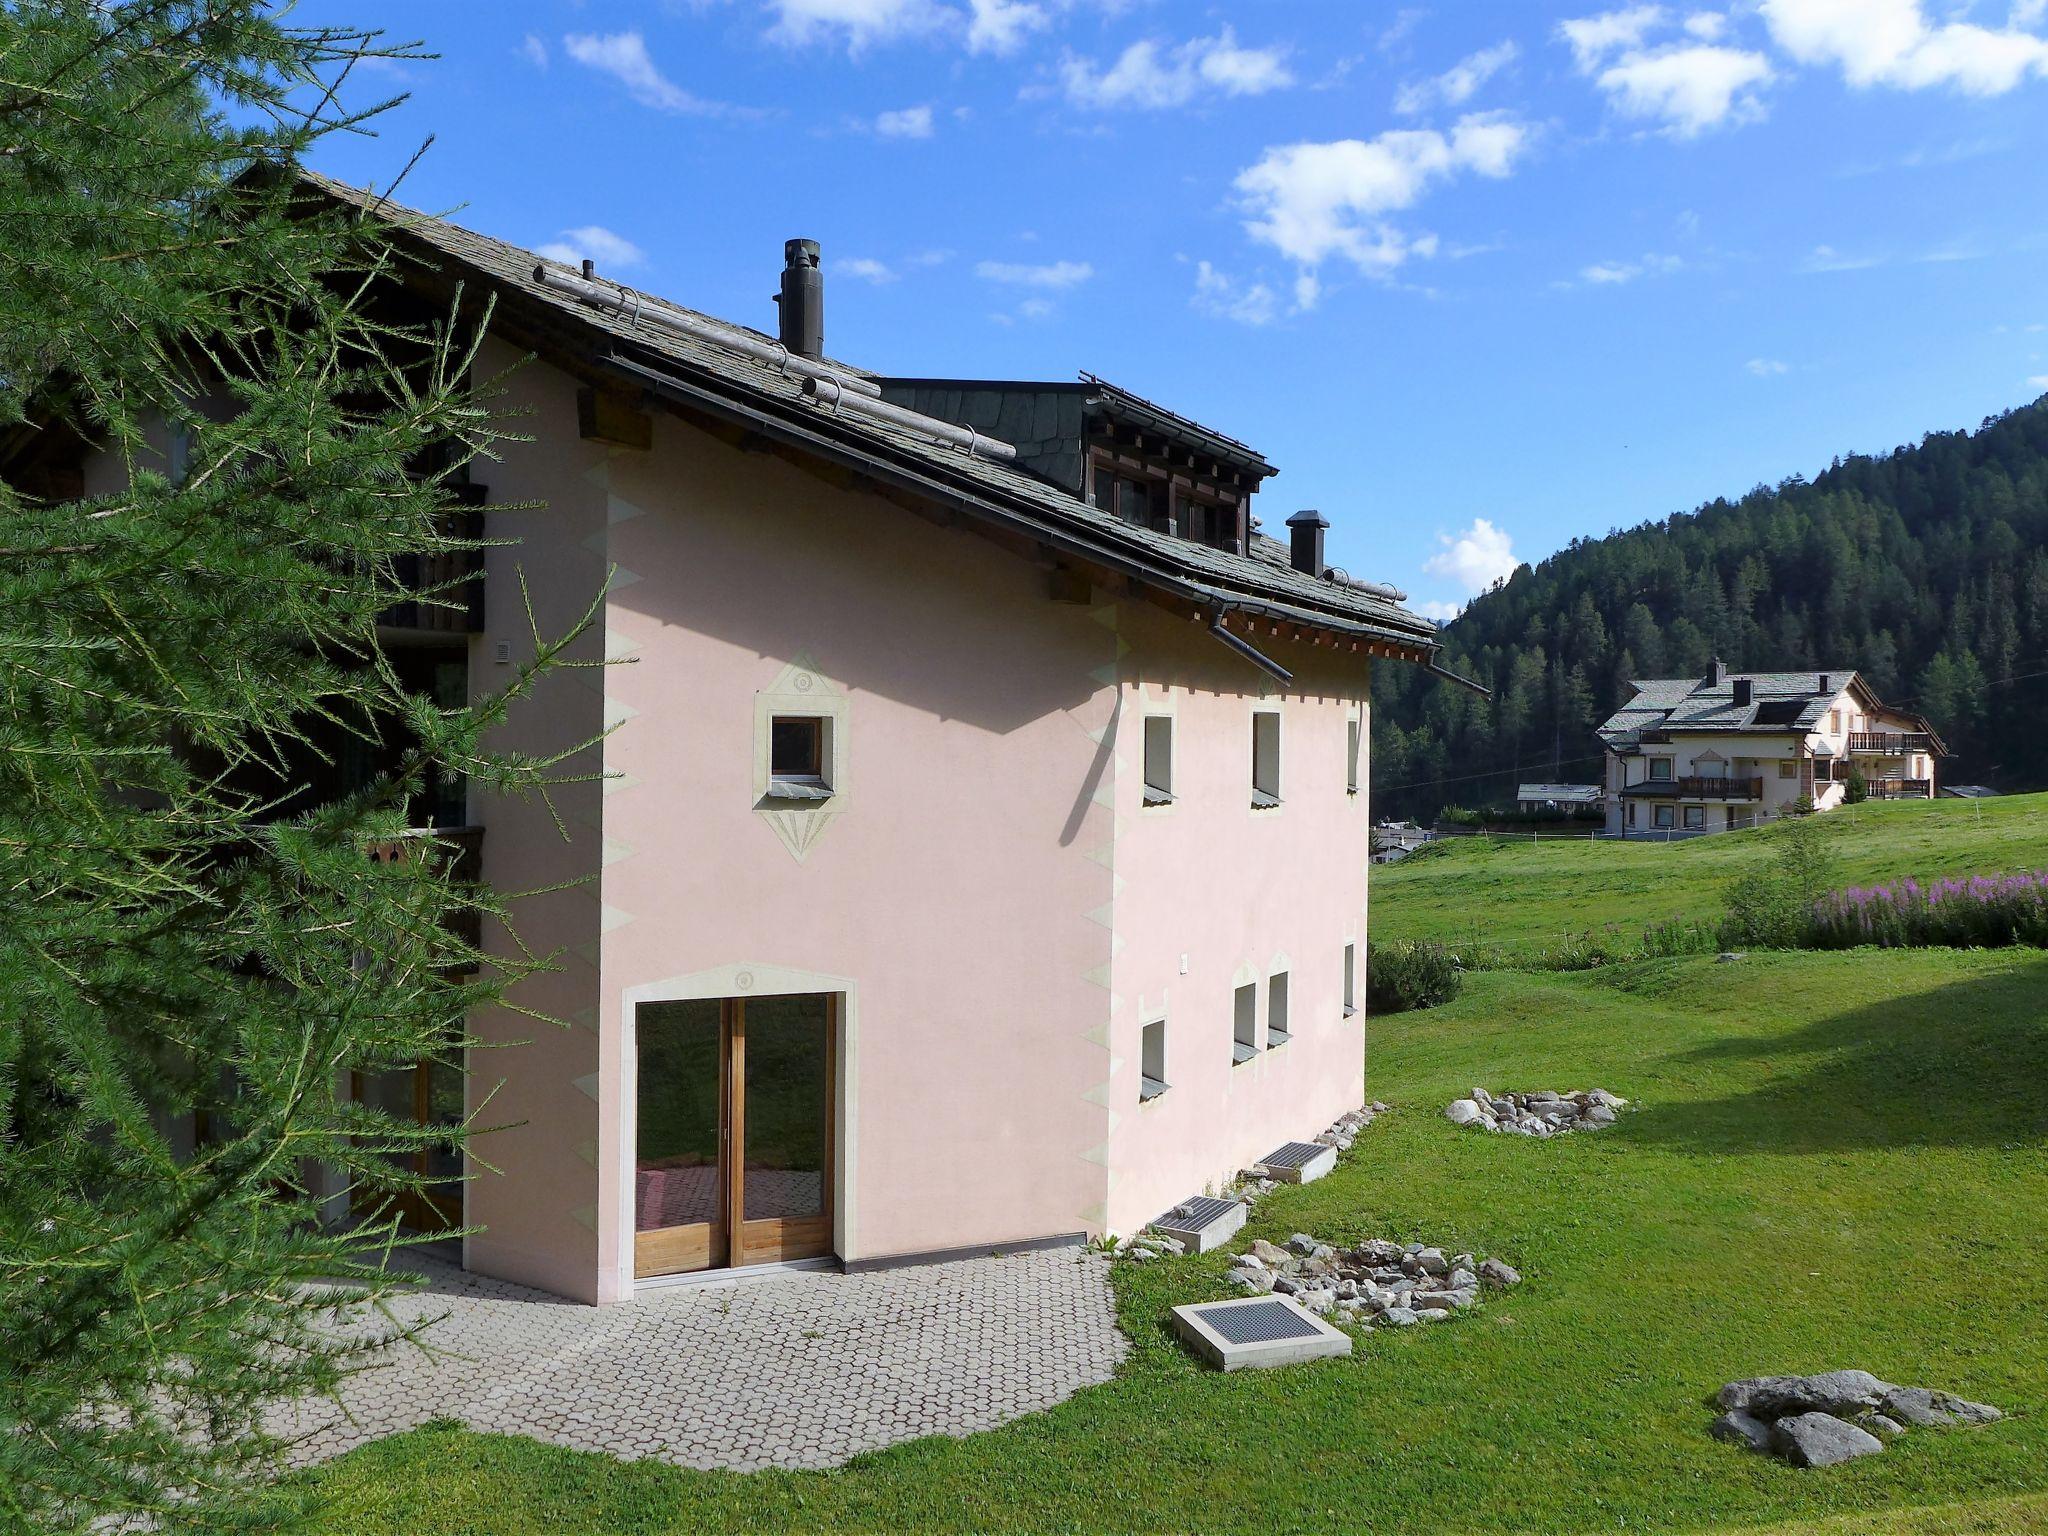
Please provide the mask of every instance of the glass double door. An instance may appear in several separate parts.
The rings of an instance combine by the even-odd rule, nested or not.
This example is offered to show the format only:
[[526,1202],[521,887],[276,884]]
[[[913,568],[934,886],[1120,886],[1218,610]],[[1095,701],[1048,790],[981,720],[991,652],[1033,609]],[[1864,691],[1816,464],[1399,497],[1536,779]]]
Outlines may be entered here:
[[832,1251],[832,1158],[838,1000],[829,994],[640,1003],[637,1008],[637,1122],[634,1179],[635,1273],[648,1276],[823,1256]]

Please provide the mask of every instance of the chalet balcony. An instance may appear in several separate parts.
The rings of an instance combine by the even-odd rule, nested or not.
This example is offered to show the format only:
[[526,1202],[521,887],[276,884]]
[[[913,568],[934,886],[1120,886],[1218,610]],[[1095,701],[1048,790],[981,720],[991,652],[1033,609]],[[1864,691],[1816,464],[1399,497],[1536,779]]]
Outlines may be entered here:
[[1665,780],[1648,780],[1626,786],[1623,792],[1625,796],[1728,801],[1760,801],[1763,797],[1764,780],[1760,777],[1679,777]]
[[1861,754],[1891,756],[1933,752],[1935,748],[1932,738],[1926,733],[1907,732],[1903,733],[1855,732],[1849,736],[1849,751],[1853,754]]
[[[480,633],[484,627],[483,548],[469,547],[405,555],[394,563],[398,590],[415,596],[403,597],[379,614],[380,627],[423,633],[461,635]],[[444,532],[455,539],[480,539],[483,534],[482,504],[486,487],[467,484],[454,488],[466,505],[451,514]]]
[[[395,863],[416,858],[429,857],[447,861],[447,868],[457,882],[472,883],[480,880],[484,827],[472,826],[412,829],[397,837],[377,840],[368,845],[367,854],[373,863]],[[448,926],[451,932],[475,949],[481,947],[482,915],[480,908],[466,906],[455,913]]]
[[1866,781],[1867,797],[1874,800],[1931,799],[1934,795],[1934,781],[1927,779],[1891,778],[1873,778]]

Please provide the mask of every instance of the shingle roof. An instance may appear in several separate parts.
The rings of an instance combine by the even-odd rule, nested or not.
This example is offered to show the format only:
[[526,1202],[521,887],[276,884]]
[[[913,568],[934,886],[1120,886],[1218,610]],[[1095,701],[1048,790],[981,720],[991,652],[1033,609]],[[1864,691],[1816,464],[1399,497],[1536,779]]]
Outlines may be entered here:
[[[1857,680],[1857,673],[1848,671],[1730,674],[1718,683],[1700,677],[1632,681],[1636,694],[1604,722],[1597,733],[1611,745],[1633,743],[1647,730],[1742,732],[1806,732],[1817,726],[1834,697]],[[1746,680],[1752,687],[1748,704],[1736,705],[1733,684]]]
[[[598,310],[535,280],[535,267],[546,264],[574,276],[575,270],[525,250],[302,169],[305,184],[344,203],[367,209],[414,240],[486,280],[504,301],[526,314],[541,314],[597,346],[584,360],[602,362],[613,348],[625,348],[690,384],[740,400],[802,436],[851,443],[878,461],[945,482],[950,488],[1145,573],[1143,577],[1199,603],[1222,602],[1268,617],[1385,641],[1432,656],[1438,647],[1433,623],[1373,593],[1307,575],[1271,561],[1243,556],[1118,520],[1026,472],[877,420],[832,410],[805,397],[799,378],[724,348]],[[751,329],[701,314],[701,318],[737,331]],[[646,294],[673,309],[673,301]]]

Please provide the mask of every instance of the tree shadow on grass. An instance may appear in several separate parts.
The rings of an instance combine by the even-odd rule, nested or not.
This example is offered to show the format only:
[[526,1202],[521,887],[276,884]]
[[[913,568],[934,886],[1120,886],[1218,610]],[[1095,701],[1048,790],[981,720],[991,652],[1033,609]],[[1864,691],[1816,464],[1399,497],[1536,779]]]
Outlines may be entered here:
[[2010,1147],[2048,1143],[2048,958],[2013,969],[1912,994],[1870,1001],[1775,1034],[1745,1034],[1680,1054],[1674,1061],[1751,1063],[1768,1079],[1744,1093],[1670,1104],[1650,1104],[1624,1117],[1608,1134],[1618,1140],[1704,1154],[1759,1152],[1786,1154],[1903,1147]]

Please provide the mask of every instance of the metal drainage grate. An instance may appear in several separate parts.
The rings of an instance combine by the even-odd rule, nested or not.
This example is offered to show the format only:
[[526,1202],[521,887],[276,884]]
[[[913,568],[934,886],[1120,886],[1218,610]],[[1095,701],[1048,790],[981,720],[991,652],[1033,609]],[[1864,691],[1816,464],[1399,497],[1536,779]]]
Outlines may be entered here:
[[1234,1210],[1239,1202],[1206,1196],[1198,1196],[1187,1200],[1160,1219],[1159,1225],[1180,1229],[1199,1230]]
[[1290,1142],[1260,1160],[1264,1167],[1279,1169],[1300,1169],[1331,1150],[1319,1143]]
[[1317,1337],[1319,1331],[1314,1324],[1284,1303],[1270,1301],[1259,1304],[1226,1308],[1196,1309],[1204,1322],[1232,1345],[1264,1343]]

